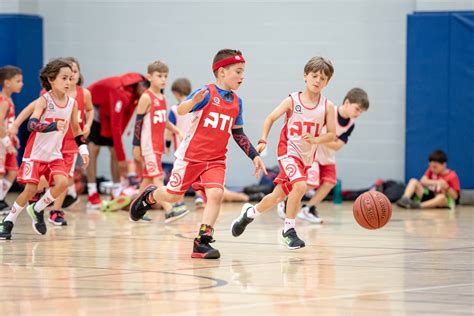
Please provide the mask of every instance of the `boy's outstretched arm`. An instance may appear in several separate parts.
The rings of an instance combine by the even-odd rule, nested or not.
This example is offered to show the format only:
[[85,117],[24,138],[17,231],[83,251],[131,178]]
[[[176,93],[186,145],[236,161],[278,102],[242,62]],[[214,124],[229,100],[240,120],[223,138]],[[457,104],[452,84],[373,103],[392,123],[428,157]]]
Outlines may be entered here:
[[234,139],[239,146],[244,152],[253,162],[255,166],[255,177],[258,179],[262,173],[267,174],[266,168],[257,151],[251,143],[249,139],[243,131],[243,127],[240,125],[238,126],[234,126],[232,130],[232,134]]
[[207,87],[203,87],[203,88],[194,94],[191,99],[182,102],[178,107],[177,111],[179,115],[184,115],[188,113],[192,110],[194,106],[204,100],[205,98],[209,93],[209,91]]
[[268,135],[274,122],[279,119],[282,115],[286,113],[290,113],[292,109],[292,102],[290,97],[287,97],[267,116],[264,122],[262,129],[262,133],[260,139],[256,148],[257,152],[260,153],[266,148],[266,146]]

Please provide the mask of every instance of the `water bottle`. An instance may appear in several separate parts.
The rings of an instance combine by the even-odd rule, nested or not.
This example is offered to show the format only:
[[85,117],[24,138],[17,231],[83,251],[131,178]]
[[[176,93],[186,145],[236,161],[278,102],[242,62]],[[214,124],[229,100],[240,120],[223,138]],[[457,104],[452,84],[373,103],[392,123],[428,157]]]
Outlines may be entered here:
[[333,203],[336,204],[342,204],[342,184],[340,180],[338,178],[335,186],[333,190]]

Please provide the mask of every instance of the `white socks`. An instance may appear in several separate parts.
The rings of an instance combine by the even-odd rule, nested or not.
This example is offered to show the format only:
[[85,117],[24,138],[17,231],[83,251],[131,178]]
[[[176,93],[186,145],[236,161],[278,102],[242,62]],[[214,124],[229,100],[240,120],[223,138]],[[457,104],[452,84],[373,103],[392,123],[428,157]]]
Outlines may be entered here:
[[97,193],[97,185],[94,181],[93,183],[88,183],[87,185],[88,191],[88,195],[90,196],[94,194],[95,193]]
[[67,194],[73,197],[74,198],[78,197],[77,196],[75,185],[76,184],[73,184],[68,187]]
[[112,187],[111,193],[114,198],[118,197],[121,193],[122,191],[122,185],[119,181],[119,183],[114,183]]
[[294,228],[295,228],[295,223],[296,219],[293,219],[285,218],[284,223],[284,228],[283,232],[286,233],[289,229]]
[[256,210],[255,206],[250,207],[252,208],[247,209],[246,214],[247,217],[250,218],[254,219],[255,218],[261,214],[261,213]]
[[5,221],[9,221],[13,223],[15,223],[16,220],[19,215],[23,210],[26,207],[24,206],[20,206],[15,202],[11,208],[9,213],[5,219]]
[[52,195],[50,190],[47,190],[45,194],[41,197],[39,201],[35,203],[34,207],[34,211],[36,212],[40,212],[46,208],[50,204],[55,201],[55,197],[54,199]]

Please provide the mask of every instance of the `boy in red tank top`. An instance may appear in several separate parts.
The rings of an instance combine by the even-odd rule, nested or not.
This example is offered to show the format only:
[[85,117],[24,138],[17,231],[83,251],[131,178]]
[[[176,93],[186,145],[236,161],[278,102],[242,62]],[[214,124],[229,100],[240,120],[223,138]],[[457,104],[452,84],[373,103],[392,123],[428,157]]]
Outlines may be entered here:
[[[169,70],[166,64],[159,61],[155,61],[148,66],[148,72],[146,77],[150,82],[150,88],[145,91],[140,97],[137,108],[137,117],[134,131],[133,146],[133,152],[135,160],[142,162],[143,168],[143,179],[139,189],[139,193],[143,192],[150,184],[154,184],[158,188],[164,186],[162,164],[161,157],[165,149],[164,142],[165,134],[165,128],[182,139],[181,133],[174,124],[170,123],[167,119],[167,108],[165,96],[161,93],[165,87]],[[165,223],[170,223],[184,216],[189,213],[189,209],[174,209],[170,203],[164,202],[159,202],[165,210]]]
[[460,195],[460,182],[455,170],[448,169],[447,165],[448,157],[444,151],[440,150],[435,150],[428,156],[429,166],[420,180],[412,178],[409,182],[402,197],[396,202],[398,206],[409,209],[444,208],[448,208],[453,209],[459,201]]
[[[334,109],[331,102],[320,93],[328,83],[334,72],[331,62],[321,57],[312,57],[304,67],[304,78],[306,85],[305,92],[295,92],[281,102],[279,106],[266,118],[263,126],[261,138],[256,151],[263,152],[272,124],[282,116],[286,115],[285,123],[282,129],[278,146],[278,160],[280,167],[280,172],[275,181],[276,186],[272,193],[268,194],[255,206],[248,203],[244,204],[240,216],[232,222],[231,230],[234,237],[240,236],[248,225],[261,213],[274,207],[288,195],[287,212],[282,233],[282,242],[288,249],[296,249],[304,247],[306,243],[297,236],[295,228],[295,218],[300,206],[301,200],[307,189],[307,171],[313,162],[316,149],[316,145],[330,142],[335,140],[335,126]],[[323,126],[327,126],[327,133],[321,134]]]
[[[58,197],[67,188],[67,172],[61,151],[65,133],[69,127],[72,129],[85,165],[87,165],[89,158],[85,140],[78,124],[77,102],[72,98],[68,97],[67,93],[71,85],[72,75],[71,65],[60,59],[55,59],[47,64],[40,73],[40,77],[43,87],[49,91],[33,102],[35,106],[34,111],[28,123],[28,129],[32,132],[28,140],[19,173],[18,182],[25,183],[25,189],[17,198],[8,215],[3,221],[0,239],[10,239],[12,230],[17,217],[26,206],[28,215],[32,218],[32,225],[35,232],[42,235],[46,234],[47,230],[44,220],[44,209]],[[27,206],[27,202],[36,193],[38,184],[43,175],[51,184],[55,184],[37,202]]]
[[139,220],[142,216],[158,202],[164,201],[171,203],[178,201],[191,185],[196,190],[201,190],[205,192],[207,201],[198,235],[194,240],[192,258],[215,259],[220,258],[220,252],[209,244],[213,242],[214,225],[217,219],[220,209],[224,186],[224,180],[226,169],[226,156],[228,141],[231,135],[255,165],[255,174],[258,179],[261,172],[266,172],[263,162],[243,131],[242,106],[242,100],[233,92],[239,88],[244,78],[245,61],[240,50],[224,49],[218,52],[214,58],[212,67],[216,80],[216,84],[209,84],[191,94],[178,108],[178,115],[184,115],[192,111],[193,118],[191,125],[177,151],[176,158],[169,182],[166,187],[150,186],[131,203],[130,210],[130,218],[135,221]]
[[16,157],[16,148],[19,144],[18,139],[13,135],[9,135],[8,130],[12,120],[14,120],[15,112],[15,108],[11,96],[14,93],[20,93],[23,86],[23,78],[21,69],[13,66],[5,66],[0,69],[0,85],[2,88],[0,95],[0,178],[0,212],[5,216],[9,210],[9,205],[5,202],[5,198],[10,188],[18,173],[18,167]]

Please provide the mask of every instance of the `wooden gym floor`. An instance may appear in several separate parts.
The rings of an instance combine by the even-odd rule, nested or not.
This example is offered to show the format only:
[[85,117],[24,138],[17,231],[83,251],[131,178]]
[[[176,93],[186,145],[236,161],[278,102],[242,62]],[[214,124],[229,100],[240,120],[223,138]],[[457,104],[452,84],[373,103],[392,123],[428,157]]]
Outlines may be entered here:
[[[290,251],[279,245],[279,232],[283,224],[273,210],[259,217],[240,238],[232,238],[228,227],[240,211],[240,204],[224,204],[216,229],[214,246],[222,252],[221,260],[190,259],[192,243],[201,215],[194,207],[188,216],[170,225],[163,225],[163,212],[153,211],[153,223],[130,223],[126,212],[106,213],[86,210],[83,203],[66,213],[69,226],[57,229],[48,223],[48,233],[44,236],[37,235],[32,231],[30,219],[24,210],[13,232],[12,241],[0,241],[0,315],[309,315],[474,315],[474,245],[473,241],[474,207],[459,207],[454,211],[441,210],[421,211],[402,210],[395,207],[391,222],[382,230],[370,231],[360,228],[353,219],[349,202],[337,207],[330,203],[322,203],[321,214],[328,222],[322,226],[297,221],[297,231],[306,244],[306,248]],[[9,203],[16,196],[10,194]]]

